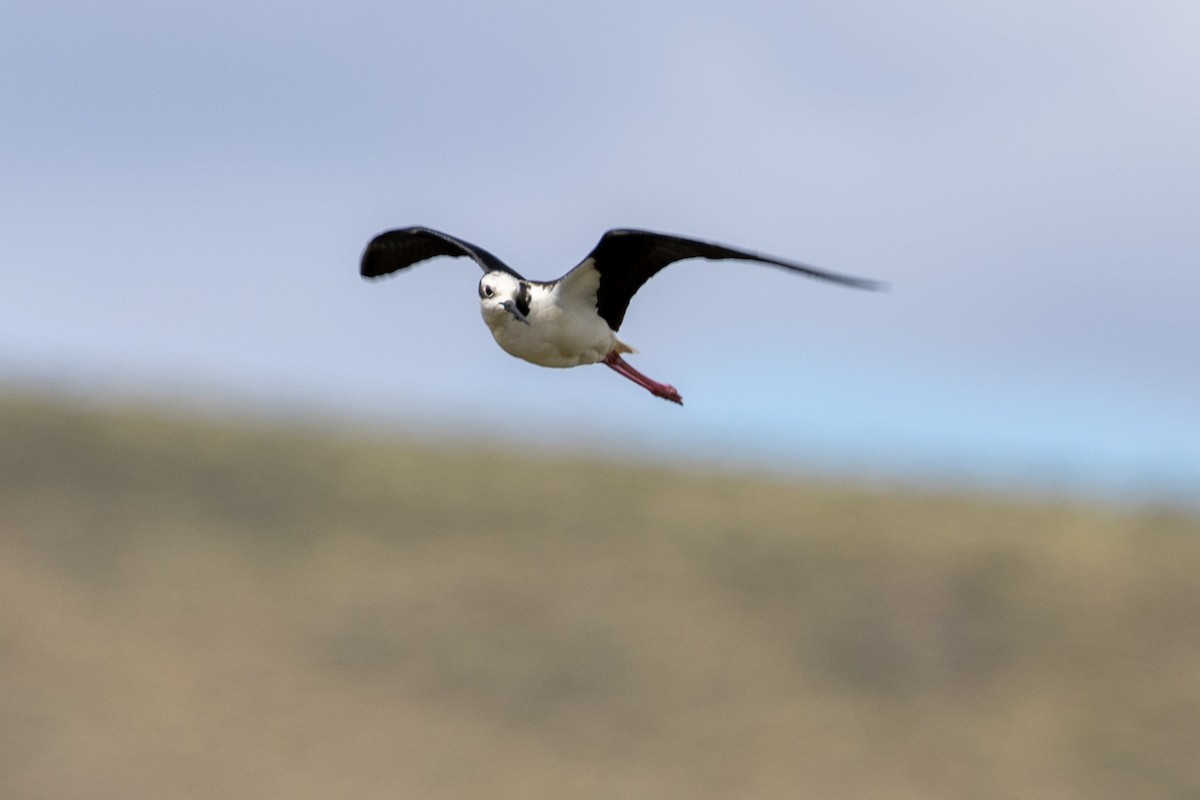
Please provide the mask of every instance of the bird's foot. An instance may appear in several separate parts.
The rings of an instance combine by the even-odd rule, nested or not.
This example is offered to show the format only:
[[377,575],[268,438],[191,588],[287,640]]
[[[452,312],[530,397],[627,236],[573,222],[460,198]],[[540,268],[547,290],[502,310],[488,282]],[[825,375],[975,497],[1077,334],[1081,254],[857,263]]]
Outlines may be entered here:
[[654,388],[649,389],[653,395],[677,404],[683,406],[682,398],[678,391],[673,386],[666,384],[659,384]]

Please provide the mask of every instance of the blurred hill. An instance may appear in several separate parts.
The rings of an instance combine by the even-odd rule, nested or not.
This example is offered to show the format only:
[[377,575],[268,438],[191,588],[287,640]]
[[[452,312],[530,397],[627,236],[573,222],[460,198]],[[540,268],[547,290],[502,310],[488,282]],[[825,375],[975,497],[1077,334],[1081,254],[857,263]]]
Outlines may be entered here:
[[1196,798],[1200,789],[1200,521],[1168,510],[1120,510],[964,496],[887,492],[595,461],[237,420],[189,419],[143,410],[106,410],[0,395],[0,797],[11,798],[787,798]]

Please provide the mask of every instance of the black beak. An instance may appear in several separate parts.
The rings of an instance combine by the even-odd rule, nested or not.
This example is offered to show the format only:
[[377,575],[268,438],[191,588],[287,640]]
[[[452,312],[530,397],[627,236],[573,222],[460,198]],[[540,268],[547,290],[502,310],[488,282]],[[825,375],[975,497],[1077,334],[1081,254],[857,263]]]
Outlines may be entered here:
[[525,315],[520,311],[512,300],[507,300],[500,304],[502,308],[510,313],[518,320],[528,325],[530,324]]

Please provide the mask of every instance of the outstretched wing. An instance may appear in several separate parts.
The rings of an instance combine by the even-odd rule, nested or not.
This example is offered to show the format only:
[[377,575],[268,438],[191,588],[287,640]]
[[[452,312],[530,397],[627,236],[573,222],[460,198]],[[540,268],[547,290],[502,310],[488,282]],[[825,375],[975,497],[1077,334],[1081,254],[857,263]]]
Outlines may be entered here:
[[521,277],[497,257],[482,248],[447,234],[424,227],[410,227],[385,232],[377,236],[368,244],[361,261],[360,273],[363,277],[374,278],[400,270],[422,261],[439,256],[468,257],[475,261],[485,272],[502,271]]
[[717,244],[646,231],[619,229],[606,232],[588,256],[563,279],[563,283],[588,283],[586,272],[592,269],[599,274],[596,302],[597,312],[615,332],[619,329],[631,298],[645,282],[665,267],[677,261],[694,258],[715,260],[734,259],[760,262],[815,278],[858,288],[877,289],[883,287],[879,282],[842,275],[795,262],[786,261]]

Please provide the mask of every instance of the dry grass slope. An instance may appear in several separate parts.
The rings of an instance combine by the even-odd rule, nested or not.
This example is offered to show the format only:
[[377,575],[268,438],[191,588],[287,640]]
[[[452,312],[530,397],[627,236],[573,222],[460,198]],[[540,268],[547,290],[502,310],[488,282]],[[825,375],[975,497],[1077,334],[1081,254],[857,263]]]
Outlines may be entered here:
[[[1103,798],[1200,797],[1200,521],[1166,511],[1127,512],[949,496],[889,494],[534,455],[520,456],[243,422],[187,421],[135,410],[101,412],[8,395],[0,406],[0,796],[18,798],[680,798]],[[549,501],[537,507],[525,498],[534,488]]]

